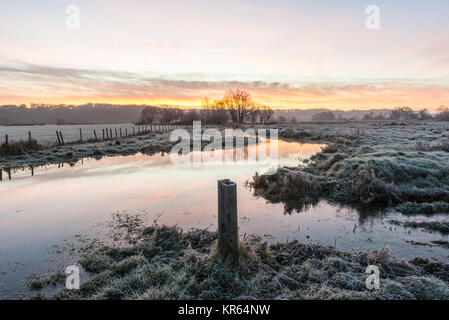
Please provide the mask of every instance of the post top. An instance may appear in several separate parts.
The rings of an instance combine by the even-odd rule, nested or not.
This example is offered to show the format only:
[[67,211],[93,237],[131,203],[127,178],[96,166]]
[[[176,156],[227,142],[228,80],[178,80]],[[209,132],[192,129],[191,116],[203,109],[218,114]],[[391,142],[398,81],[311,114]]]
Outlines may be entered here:
[[231,186],[235,185],[236,183],[232,181],[229,179],[221,179],[223,180],[218,180],[218,182],[220,185]]

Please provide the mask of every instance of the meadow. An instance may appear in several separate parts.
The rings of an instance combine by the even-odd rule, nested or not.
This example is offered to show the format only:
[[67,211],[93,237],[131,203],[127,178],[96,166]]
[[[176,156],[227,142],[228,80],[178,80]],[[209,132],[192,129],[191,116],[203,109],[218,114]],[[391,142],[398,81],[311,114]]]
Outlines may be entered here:
[[279,126],[279,138],[286,139],[327,143],[321,151],[294,168],[280,168],[275,175],[265,176],[256,175],[250,183],[256,194],[264,197],[271,201],[285,202],[288,210],[298,209],[323,198],[333,202],[350,205],[362,210],[372,210],[378,208],[390,208],[405,214],[449,213],[449,124],[445,122],[386,122],[381,123],[331,124],[306,124],[295,126]]

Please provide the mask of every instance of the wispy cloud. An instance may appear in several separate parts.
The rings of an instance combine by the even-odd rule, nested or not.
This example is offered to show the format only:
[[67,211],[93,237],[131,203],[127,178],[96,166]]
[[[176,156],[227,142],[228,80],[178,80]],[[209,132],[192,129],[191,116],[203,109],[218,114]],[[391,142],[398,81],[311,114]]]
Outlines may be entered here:
[[309,80],[297,82],[222,80],[195,80],[195,75],[185,76],[186,79],[172,78],[165,76],[149,76],[144,74],[118,71],[65,68],[13,62],[0,64],[0,104],[40,102],[66,103],[101,102],[124,103],[174,103],[182,105],[190,105],[199,104],[201,97],[207,96],[214,98],[222,95],[226,90],[238,88],[249,91],[258,100],[276,107],[348,107],[372,108],[377,107],[391,107],[399,105],[409,105],[416,108],[426,107],[435,108],[449,100],[449,88],[438,84],[438,80],[386,79],[371,81],[361,79],[330,81],[313,81]]

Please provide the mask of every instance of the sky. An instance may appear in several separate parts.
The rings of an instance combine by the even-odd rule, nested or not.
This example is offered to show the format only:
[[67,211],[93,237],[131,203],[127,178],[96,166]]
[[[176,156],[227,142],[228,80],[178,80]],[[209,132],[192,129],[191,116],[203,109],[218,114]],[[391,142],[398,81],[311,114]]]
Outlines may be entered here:
[[[449,106],[449,1],[445,0],[370,0],[269,1],[265,0],[214,1],[168,0],[87,1],[29,0],[25,1],[1,1],[0,6],[0,104],[50,103],[55,104],[109,103],[124,104],[174,104],[188,107],[199,105],[202,97],[217,98],[230,89],[242,89],[250,92],[256,101],[278,108],[370,109],[409,106],[415,109],[427,108],[433,110],[442,105]],[[373,4],[379,9],[379,29],[368,29],[365,23],[372,13],[365,10]],[[79,11],[78,20],[74,19],[73,11],[65,11],[75,5]]]

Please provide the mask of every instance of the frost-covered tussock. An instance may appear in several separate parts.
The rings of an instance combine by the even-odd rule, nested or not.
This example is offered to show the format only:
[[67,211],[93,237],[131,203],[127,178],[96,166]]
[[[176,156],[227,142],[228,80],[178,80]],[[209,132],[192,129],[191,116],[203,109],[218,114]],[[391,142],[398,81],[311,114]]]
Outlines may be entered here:
[[[416,258],[408,263],[394,258],[387,247],[368,253],[353,253],[340,251],[331,247],[296,242],[268,244],[258,237],[252,236],[241,241],[239,258],[235,260],[223,258],[217,254],[215,248],[216,234],[205,230],[194,230],[184,232],[175,227],[153,225],[147,228],[136,218],[125,218],[120,214],[115,217],[117,223],[115,230],[123,231],[120,238],[126,240],[120,246],[116,243],[91,246],[89,250],[83,250],[79,263],[90,275],[89,279],[82,282],[79,290],[60,290],[50,296],[36,295],[31,298],[84,299],[279,299],[449,299],[449,265]],[[369,264],[379,265],[381,272],[380,290],[369,291],[365,286],[366,269]],[[47,278],[30,279],[29,288],[42,289],[44,285],[54,284]]]
[[[306,165],[289,171],[281,169],[272,177],[255,176],[250,185],[254,187],[255,193],[270,200],[288,202],[290,207],[296,202],[301,207],[311,199],[324,198],[339,203],[365,207],[395,207],[403,213],[426,213],[449,212],[449,153],[446,147],[448,144],[449,124],[444,122],[431,122],[425,123],[391,124],[333,124],[325,125],[303,124],[292,127],[280,126],[279,137],[304,141],[320,141],[328,144],[321,152],[313,156]],[[314,185],[306,189],[297,189],[300,183],[294,176],[308,176],[308,181]],[[280,188],[286,192],[276,192]]]

